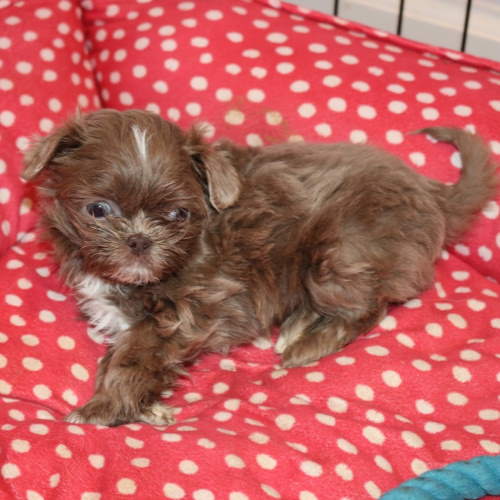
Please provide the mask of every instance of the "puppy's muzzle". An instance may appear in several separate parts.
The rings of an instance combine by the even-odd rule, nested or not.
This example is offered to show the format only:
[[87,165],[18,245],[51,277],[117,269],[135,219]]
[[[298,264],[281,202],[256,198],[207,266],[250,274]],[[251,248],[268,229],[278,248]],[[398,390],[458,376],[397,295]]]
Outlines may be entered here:
[[153,242],[149,238],[142,234],[133,234],[127,238],[126,242],[132,253],[138,256],[143,254],[152,246]]

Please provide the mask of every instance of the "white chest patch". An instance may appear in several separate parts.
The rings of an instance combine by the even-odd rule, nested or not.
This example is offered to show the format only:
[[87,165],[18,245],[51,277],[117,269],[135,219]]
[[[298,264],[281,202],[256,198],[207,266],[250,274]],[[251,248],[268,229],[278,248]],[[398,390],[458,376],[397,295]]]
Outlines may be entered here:
[[97,277],[91,276],[85,276],[74,285],[80,309],[88,319],[91,326],[89,333],[94,340],[101,343],[104,342],[113,343],[117,335],[130,328],[131,324],[129,318],[120,307],[119,307],[110,299],[110,295],[113,291],[113,286]]

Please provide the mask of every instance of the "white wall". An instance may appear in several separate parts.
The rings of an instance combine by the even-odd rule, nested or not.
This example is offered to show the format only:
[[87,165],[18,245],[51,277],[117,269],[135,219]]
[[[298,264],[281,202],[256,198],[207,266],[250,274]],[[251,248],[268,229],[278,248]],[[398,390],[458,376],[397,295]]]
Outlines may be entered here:
[[[409,38],[443,47],[460,50],[463,24],[465,14],[466,0],[405,0],[405,15],[403,23],[402,35]],[[472,54],[490,58],[496,60],[500,60],[500,0],[473,0],[466,51]],[[381,29],[392,32],[396,31],[399,4],[399,0],[339,0],[339,16],[366,24]],[[334,6],[334,0],[288,0],[293,3],[332,14]]]

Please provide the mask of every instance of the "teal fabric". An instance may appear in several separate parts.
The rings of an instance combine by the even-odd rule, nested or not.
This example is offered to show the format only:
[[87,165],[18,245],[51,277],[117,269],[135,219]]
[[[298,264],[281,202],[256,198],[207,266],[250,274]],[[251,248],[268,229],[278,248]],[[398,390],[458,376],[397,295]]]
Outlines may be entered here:
[[431,470],[414,479],[408,480],[395,489],[391,490],[382,496],[382,500],[455,500],[478,499],[488,495],[500,495],[500,455],[496,456],[480,456],[467,461],[454,462],[444,468]]

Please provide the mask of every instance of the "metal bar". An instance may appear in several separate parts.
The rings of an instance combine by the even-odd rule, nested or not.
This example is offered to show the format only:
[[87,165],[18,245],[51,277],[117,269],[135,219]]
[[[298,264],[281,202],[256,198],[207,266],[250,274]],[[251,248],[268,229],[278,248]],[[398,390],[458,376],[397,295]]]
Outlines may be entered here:
[[405,0],[400,0],[399,3],[399,9],[397,27],[397,34],[401,36],[402,30],[403,18],[404,16]]
[[462,34],[461,51],[465,53],[467,42],[467,41],[469,26],[470,16],[471,12],[472,0],[467,0],[467,2],[464,22]]
[[339,6],[340,0],[334,0],[334,12],[333,12],[335,16],[338,16],[339,8]]

